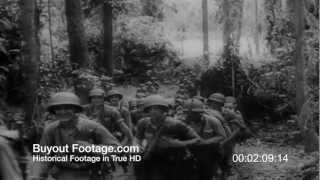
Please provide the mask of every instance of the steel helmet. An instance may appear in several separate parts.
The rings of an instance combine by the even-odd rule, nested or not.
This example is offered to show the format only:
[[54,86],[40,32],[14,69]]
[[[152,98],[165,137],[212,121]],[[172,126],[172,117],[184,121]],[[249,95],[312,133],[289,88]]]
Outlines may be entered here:
[[205,98],[199,95],[192,97],[199,100],[202,102],[206,101],[205,100]]
[[103,89],[99,88],[95,88],[89,91],[89,97],[96,96],[100,96],[105,97],[105,91]]
[[122,92],[121,94],[119,91],[115,90],[111,90],[109,91],[108,92],[106,96],[106,99],[108,99],[112,96],[118,96],[120,100],[123,98]]
[[77,112],[81,111],[83,110],[83,106],[82,108],[79,97],[73,93],[69,92],[59,92],[51,96],[51,97],[48,102],[47,110],[50,112],[52,112],[55,108],[56,107],[63,105],[70,105],[75,107]]
[[210,95],[208,99],[208,101],[212,101],[220,103],[224,103],[225,102],[225,98],[223,94],[219,93],[214,93]]
[[143,110],[145,111],[149,108],[153,106],[157,106],[161,107],[166,111],[170,110],[169,109],[169,104],[167,100],[163,97],[159,95],[153,95],[146,97],[143,102],[145,103],[144,104]]
[[225,103],[231,103],[236,104],[237,102],[235,98],[231,96],[227,96],[225,99]]
[[193,98],[191,99],[190,99],[186,101],[184,111],[199,112],[204,112],[204,105],[199,99]]

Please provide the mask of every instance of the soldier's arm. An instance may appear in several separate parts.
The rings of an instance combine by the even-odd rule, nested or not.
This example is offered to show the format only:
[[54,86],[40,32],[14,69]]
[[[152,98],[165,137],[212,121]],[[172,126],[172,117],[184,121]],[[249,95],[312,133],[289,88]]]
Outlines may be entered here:
[[244,120],[242,114],[238,111],[236,111],[234,120],[233,120],[237,125],[239,128],[243,128],[243,129],[247,128],[246,123],[245,125]]
[[126,109],[123,110],[123,116],[125,117],[123,117],[127,126],[128,126],[131,131],[132,131],[133,128],[131,116],[130,112]]
[[214,130],[215,134],[214,136],[208,139],[206,139],[204,143],[210,145],[216,145],[220,142],[224,140],[226,137],[226,133],[221,123],[218,119],[214,118],[210,118],[209,120],[208,118],[208,123],[209,123],[211,128]]
[[[252,134],[250,130],[246,125],[243,120],[242,116],[240,112],[237,112],[232,120],[230,120],[230,126],[232,127],[233,131],[231,135],[231,137],[235,137],[232,139],[234,139],[242,137],[241,140],[242,141],[247,138],[251,136],[252,136]],[[237,139],[239,140],[241,139]]]
[[182,136],[185,137],[185,140],[180,140],[179,146],[180,146],[184,147],[193,145],[199,142],[200,140],[200,136],[189,126],[182,122],[178,121],[178,123],[176,125],[177,130],[180,131]]
[[114,111],[113,116],[115,117],[113,117],[116,122],[118,125],[123,134],[125,135],[128,140],[129,143],[132,143],[133,141],[133,135],[130,129],[126,124],[124,121],[124,119],[122,119],[120,113],[118,111]]
[[95,134],[96,139],[97,137],[96,141],[100,144],[107,145],[119,146],[121,144],[118,141],[106,128],[99,124],[96,124],[96,127],[94,132]]
[[142,119],[142,120],[138,122],[137,127],[136,137],[138,141],[138,144],[140,145],[142,144],[142,140],[146,137],[144,137],[145,131],[145,119]]

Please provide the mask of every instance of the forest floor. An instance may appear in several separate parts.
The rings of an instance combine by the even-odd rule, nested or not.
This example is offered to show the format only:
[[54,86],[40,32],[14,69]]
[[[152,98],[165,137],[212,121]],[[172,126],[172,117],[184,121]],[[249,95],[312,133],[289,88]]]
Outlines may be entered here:
[[[298,136],[298,132],[288,128],[284,125],[270,125],[255,131],[256,131],[256,137],[248,140],[244,143],[235,147],[235,154],[258,154],[262,156],[264,154],[271,154],[275,156],[282,155],[282,157],[287,154],[287,161],[277,162],[251,162],[233,163],[236,170],[240,175],[240,179],[249,180],[298,180],[307,178],[312,173],[318,174],[319,162],[314,163],[319,157],[319,153],[305,153],[302,145],[301,144],[301,140]],[[304,169],[304,167],[309,164],[316,164],[308,169]]]

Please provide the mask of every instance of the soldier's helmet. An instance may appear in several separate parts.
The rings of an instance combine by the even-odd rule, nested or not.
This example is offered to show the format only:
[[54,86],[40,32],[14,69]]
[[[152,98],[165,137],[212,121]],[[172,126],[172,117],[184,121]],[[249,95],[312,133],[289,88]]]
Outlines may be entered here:
[[76,112],[79,112],[83,110],[83,107],[81,106],[80,99],[78,96],[73,93],[69,92],[59,92],[55,94],[49,99],[49,101],[47,107],[47,109],[49,112],[53,112],[55,109],[56,108],[63,105],[68,105],[74,107],[74,110],[75,108]]
[[204,112],[204,106],[203,101],[202,103],[199,99],[193,98],[188,100],[187,100],[185,104],[184,111],[187,112]]
[[144,103],[143,110],[143,111],[147,111],[150,107],[155,106],[157,106],[161,108],[165,111],[168,111],[169,109],[169,105],[168,100],[167,100],[163,97],[159,95],[152,95],[147,97],[146,97],[143,102]]
[[199,95],[192,97],[199,100],[202,102],[205,102],[205,98]]
[[229,103],[236,104],[237,103],[236,99],[232,96],[227,96],[225,99],[225,103]]
[[89,97],[98,96],[106,97],[105,96],[105,91],[103,89],[99,88],[95,88],[89,91]]
[[211,94],[208,98],[208,102],[212,101],[213,102],[224,103],[225,101],[225,96],[223,94],[219,93],[215,93]]
[[106,96],[106,98],[108,101],[110,97],[114,96],[118,96],[120,100],[123,98],[123,94],[116,90],[112,90],[108,91],[108,92]]

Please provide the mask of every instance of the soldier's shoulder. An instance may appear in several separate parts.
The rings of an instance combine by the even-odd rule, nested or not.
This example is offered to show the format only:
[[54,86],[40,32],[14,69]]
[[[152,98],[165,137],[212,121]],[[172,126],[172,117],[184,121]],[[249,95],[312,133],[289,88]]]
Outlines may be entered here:
[[115,107],[112,106],[108,104],[104,104],[104,110],[108,112],[112,112],[119,113],[119,110]]
[[83,109],[89,109],[91,106],[91,104],[84,104],[86,105],[82,105]]
[[186,124],[184,122],[175,118],[171,117],[166,117],[165,122],[168,126],[172,126],[182,124]]
[[204,112],[205,114],[213,116],[215,114],[214,110],[210,109],[205,109]]
[[204,119],[208,122],[212,124],[221,124],[220,120],[218,119],[216,119],[218,118],[209,114],[204,114],[202,115]]
[[237,116],[237,117],[242,118],[243,118],[243,117],[242,113],[238,110],[235,111],[235,112]]
[[46,132],[50,132],[57,128],[58,128],[59,124],[60,121],[56,120],[57,121],[52,121],[45,125],[44,131]]
[[140,119],[138,124],[144,124],[152,122],[151,121],[150,117],[144,117]]
[[92,128],[101,126],[100,124],[94,121],[89,119],[87,116],[83,115],[79,116],[78,119],[79,121],[78,122],[80,126],[85,127]]
[[91,106],[91,104],[86,104],[82,105],[83,108],[87,108]]

